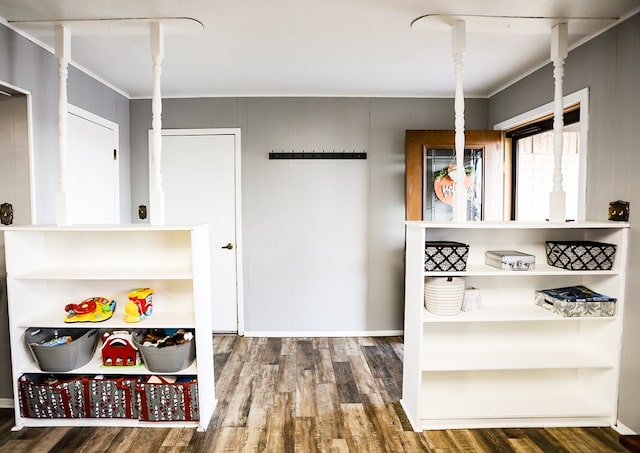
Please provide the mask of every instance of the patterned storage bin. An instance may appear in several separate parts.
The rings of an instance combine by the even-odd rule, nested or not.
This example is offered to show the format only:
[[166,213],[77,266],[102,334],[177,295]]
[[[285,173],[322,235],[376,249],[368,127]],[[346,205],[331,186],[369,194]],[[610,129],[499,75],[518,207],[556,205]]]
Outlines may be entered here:
[[424,262],[425,271],[465,271],[469,250],[469,246],[462,243],[450,241],[425,241],[425,264]]
[[547,262],[550,266],[558,267],[569,270],[610,270],[613,266],[616,250],[616,245],[606,243],[587,241],[547,241],[545,247]]
[[26,418],[77,418],[86,417],[85,407],[83,403],[83,384],[81,379],[41,374],[25,374],[18,380],[19,394],[19,400],[21,415]]
[[116,418],[137,419],[139,414],[137,405],[136,386],[140,379],[138,376],[117,377],[110,376],[105,378],[89,377],[83,378],[84,398],[87,416],[94,418]]
[[199,420],[198,393],[197,381],[193,378],[187,378],[188,380],[170,383],[159,376],[152,377],[161,382],[149,382],[145,377],[136,384],[136,392],[139,410],[139,419],[147,421],[190,421]]

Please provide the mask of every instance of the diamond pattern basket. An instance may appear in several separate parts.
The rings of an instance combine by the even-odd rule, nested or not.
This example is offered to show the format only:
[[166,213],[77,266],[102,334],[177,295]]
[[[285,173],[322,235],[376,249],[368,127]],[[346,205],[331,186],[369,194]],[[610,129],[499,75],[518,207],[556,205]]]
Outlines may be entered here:
[[616,250],[616,245],[606,243],[587,241],[547,241],[545,247],[547,262],[550,266],[558,267],[569,270],[610,270],[613,266]]
[[425,241],[425,271],[462,271],[466,270],[466,266],[469,250],[469,246],[462,243],[450,241]]

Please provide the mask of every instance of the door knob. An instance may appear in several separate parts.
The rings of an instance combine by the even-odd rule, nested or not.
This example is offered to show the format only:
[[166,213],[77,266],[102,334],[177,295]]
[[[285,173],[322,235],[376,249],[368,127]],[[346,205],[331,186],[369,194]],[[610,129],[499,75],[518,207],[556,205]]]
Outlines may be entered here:
[[228,243],[227,245],[220,247],[223,249],[225,249],[232,250],[234,247],[232,243]]

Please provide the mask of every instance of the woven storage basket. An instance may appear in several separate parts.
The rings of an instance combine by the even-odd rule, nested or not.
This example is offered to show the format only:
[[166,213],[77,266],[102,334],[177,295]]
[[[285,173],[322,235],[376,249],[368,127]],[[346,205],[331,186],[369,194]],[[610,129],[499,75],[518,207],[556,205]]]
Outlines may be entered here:
[[425,282],[425,308],[430,312],[439,315],[455,315],[460,313],[464,294],[465,284],[463,279],[458,277],[437,277],[435,278],[427,278]]
[[466,266],[469,250],[469,246],[462,243],[450,241],[439,241],[435,242],[429,241],[425,241],[425,271],[462,271],[466,270]]
[[557,267],[569,270],[610,270],[613,266],[616,250],[616,245],[606,243],[587,241],[547,241],[545,247],[547,263],[551,266]]

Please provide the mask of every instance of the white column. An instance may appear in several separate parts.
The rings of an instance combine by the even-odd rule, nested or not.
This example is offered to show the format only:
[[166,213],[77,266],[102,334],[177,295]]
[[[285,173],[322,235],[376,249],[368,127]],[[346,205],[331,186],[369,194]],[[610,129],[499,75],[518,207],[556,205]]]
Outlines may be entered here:
[[70,31],[64,26],[58,24],[55,28],[55,50],[58,66],[59,87],[58,110],[58,138],[59,160],[59,184],[58,191],[56,195],[56,222],[58,226],[70,225],[67,187],[68,133],[67,108],[67,89],[68,65],[70,58]]
[[152,61],[153,81],[152,108],[152,141],[151,145],[152,153],[152,188],[150,194],[150,223],[153,225],[164,225],[165,221],[165,208],[164,193],[162,187],[161,166],[162,144],[162,134],[161,136],[162,124],[161,118],[162,110],[161,85],[161,65],[164,54],[164,40],[163,25],[157,21],[150,24],[150,45]]
[[556,24],[552,29],[551,44],[551,57],[554,67],[553,73],[555,86],[554,97],[554,119],[553,123],[554,135],[554,163],[553,186],[550,196],[549,207],[549,218],[550,222],[562,223],[566,221],[566,195],[563,190],[562,179],[563,125],[563,91],[564,61],[567,55],[568,47],[568,32],[566,23]]
[[464,182],[465,177],[464,164],[464,157],[465,137],[464,128],[465,124],[464,115],[464,109],[465,105],[463,87],[463,61],[466,48],[466,25],[464,21],[459,20],[453,25],[452,36],[452,50],[454,61],[456,82],[454,107],[455,117],[455,144],[456,164],[454,200],[453,209],[453,218],[455,222],[466,222],[467,218],[467,197]]

